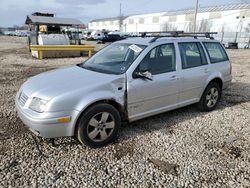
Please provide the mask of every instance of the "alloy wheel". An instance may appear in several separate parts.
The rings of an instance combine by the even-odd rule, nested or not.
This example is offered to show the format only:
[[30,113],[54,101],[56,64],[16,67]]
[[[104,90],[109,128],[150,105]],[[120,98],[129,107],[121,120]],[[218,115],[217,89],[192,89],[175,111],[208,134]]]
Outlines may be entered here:
[[216,105],[217,101],[219,97],[219,93],[217,88],[213,87],[212,87],[207,94],[206,99],[206,103],[209,108],[210,108]]
[[106,112],[102,112],[95,115],[90,119],[88,123],[87,132],[88,136],[92,141],[99,142],[106,140],[112,133],[115,127],[115,120],[111,113]]

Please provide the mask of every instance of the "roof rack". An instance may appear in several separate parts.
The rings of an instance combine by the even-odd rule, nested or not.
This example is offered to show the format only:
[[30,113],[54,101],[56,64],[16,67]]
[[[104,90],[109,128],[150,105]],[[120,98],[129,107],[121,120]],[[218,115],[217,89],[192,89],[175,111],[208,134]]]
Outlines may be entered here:
[[140,32],[142,38],[143,37],[155,37],[148,42],[152,43],[155,42],[157,39],[165,37],[194,37],[196,40],[199,37],[203,37],[211,39],[215,39],[211,35],[217,34],[217,32],[192,32],[176,31],[166,31],[162,32]]

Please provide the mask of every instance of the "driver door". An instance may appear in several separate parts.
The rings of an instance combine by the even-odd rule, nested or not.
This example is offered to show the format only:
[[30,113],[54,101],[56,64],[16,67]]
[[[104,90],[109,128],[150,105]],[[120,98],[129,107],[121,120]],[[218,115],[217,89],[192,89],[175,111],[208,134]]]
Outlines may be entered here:
[[[166,111],[177,106],[179,93],[179,89],[180,81],[178,72],[176,66],[176,59],[175,46],[171,43],[160,45],[151,50],[144,58],[134,72],[132,79],[128,81],[128,114],[130,120],[135,120]],[[152,80],[140,77],[136,77],[136,72],[144,72],[149,71],[152,75]]]

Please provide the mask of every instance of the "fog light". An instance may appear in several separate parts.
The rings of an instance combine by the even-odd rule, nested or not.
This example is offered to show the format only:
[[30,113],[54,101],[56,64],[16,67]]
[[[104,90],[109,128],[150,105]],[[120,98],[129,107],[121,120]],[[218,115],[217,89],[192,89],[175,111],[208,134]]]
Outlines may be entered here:
[[71,119],[71,117],[69,116],[65,116],[67,117],[62,117],[57,119],[58,122],[63,123],[69,122]]

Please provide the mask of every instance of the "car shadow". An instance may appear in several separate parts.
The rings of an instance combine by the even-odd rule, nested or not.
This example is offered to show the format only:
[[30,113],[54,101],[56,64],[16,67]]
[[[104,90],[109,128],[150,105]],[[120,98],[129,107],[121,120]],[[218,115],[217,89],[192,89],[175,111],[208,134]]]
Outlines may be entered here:
[[[182,122],[194,118],[203,116],[211,112],[200,112],[196,105],[194,104],[174,110],[163,113],[153,116],[140,120],[130,123],[125,123],[122,127],[118,137],[120,141],[123,141],[139,135],[160,130],[168,134],[173,134],[173,126],[177,125]],[[249,108],[243,105],[250,101],[250,83],[237,82],[233,82],[227,89],[223,90],[223,92],[219,103],[215,110],[219,111],[224,109],[230,107],[237,105],[241,105],[243,109],[244,108]]]

